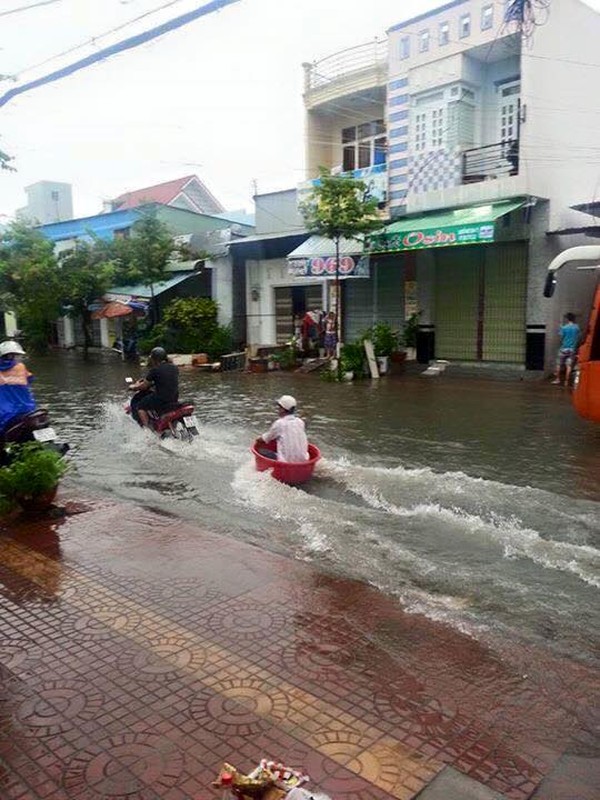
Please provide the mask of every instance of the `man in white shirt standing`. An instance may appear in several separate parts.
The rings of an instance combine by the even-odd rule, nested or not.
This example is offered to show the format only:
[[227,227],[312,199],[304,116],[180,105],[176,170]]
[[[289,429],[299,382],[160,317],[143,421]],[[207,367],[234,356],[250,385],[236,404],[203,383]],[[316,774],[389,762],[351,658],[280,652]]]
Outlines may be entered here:
[[306,434],[304,421],[296,415],[296,399],[289,395],[282,395],[277,402],[279,417],[271,426],[269,430],[261,436],[260,440],[265,443],[276,441],[277,445],[277,450],[276,454],[266,448],[257,448],[262,455],[275,458],[280,461],[289,462],[301,462],[309,459],[308,448],[308,442]]

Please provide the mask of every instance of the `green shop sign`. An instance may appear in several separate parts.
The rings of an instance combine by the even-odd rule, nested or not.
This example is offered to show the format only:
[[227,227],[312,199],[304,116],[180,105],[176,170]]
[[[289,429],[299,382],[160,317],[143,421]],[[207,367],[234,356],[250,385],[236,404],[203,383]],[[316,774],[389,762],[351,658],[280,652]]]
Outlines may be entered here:
[[409,250],[487,242],[492,242],[494,238],[494,224],[487,222],[483,224],[461,225],[436,228],[418,228],[396,232],[391,231],[369,237],[369,251],[374,252],[380,252]]

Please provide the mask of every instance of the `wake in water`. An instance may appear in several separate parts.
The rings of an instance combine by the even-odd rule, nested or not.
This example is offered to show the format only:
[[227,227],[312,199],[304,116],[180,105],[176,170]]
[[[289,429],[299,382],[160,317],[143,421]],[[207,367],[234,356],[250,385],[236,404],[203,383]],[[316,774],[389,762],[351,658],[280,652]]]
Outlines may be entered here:
[[155,436],[136,427],[116,404],[105,406],[103,428],[87,440],[81,455],[94,464],[93,479],[87,469],[86,482],[117,492],[122,497],[165,509],[203,525],[269,547],[273,546],[374,585],[399,597],[408,609],[444,620],[473,634],[505,625],[585,650],[592,645],[590,631],[600,630],[594,603],[600,582],[600,516],[597,503],[567,499],[545,491],[475,478],[461,472],[436,472],[430,469],[385,468],[355,464],[352,454],[319,462],[314,480],[304,489],[286,486],[255,470],[249,447],[254,435],[243,426],[203,425],[200,437],[191,444],[170,440],[158,441]]

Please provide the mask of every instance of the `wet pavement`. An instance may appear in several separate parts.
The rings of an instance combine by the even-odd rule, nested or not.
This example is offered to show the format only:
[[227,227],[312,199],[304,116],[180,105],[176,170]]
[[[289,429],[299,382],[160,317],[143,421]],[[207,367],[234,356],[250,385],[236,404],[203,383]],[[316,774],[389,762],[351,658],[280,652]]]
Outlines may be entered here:
[[593,800],[600,784],[596,710],[600,679],[597,669],[541,646],[508,640],[492,649],[468,635],[420,615],[406,613],[395,600],[362,583],[197,527],[172,515],[71,490],[60,499],[68,514],[53,521],[13,522],[0,531],[0,797],[4,800],[125,800],[196,800],[218,796],[210,785],[224,760],[248,770],[264,755],[307,770],[315,786],[338,800],[433,798],[505,797],[517,800]]

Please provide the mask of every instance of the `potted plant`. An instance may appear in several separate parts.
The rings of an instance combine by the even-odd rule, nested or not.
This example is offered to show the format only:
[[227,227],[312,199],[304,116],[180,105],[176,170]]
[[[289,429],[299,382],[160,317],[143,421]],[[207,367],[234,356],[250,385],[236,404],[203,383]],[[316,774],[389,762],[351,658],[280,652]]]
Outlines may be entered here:
[[398,352],[399,348],[399,334],[392,327],[389,323],[382,322],[378,322],[368,329],[362,338],[371,340],[373,344],[374,354],[378,362],[380,371],[383,375],[388,372],[388,362],[394,353]]
[[68,467],[59,453],[37,442],[29,442],[11,447],[9,465],[0,468],[0,494],[6,507],[18,505],[26,514],[36,514],[42,512],[49,507],[55,498],[59,482]]
[[403,343],[409,353],[407,353],[407,357],[411,360],[414,360],[415,356],[417,340],[417,335],[419,324],[419,318],[422,312],[420,311],[416,311],[411,314],[405,322],[402,338]]
[[363,376],[366,359],[366,355],[364,350],[363,341],[358,342],[342,344],[340,360],[341,362],[341,373],[348,375],[352,372],[352,377],[359,378]]

